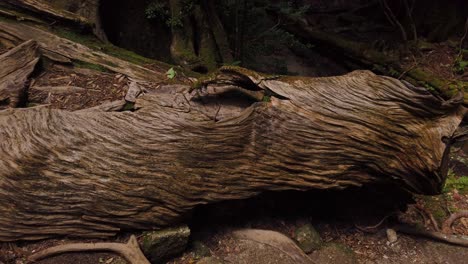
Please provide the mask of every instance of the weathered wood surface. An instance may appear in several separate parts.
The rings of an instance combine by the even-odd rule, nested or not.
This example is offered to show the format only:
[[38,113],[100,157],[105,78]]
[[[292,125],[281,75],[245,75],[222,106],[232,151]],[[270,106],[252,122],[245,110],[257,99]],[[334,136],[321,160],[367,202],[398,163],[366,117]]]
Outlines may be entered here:
[[70,63],[74,60],[99,65],[114,72],[120,73],[138,80],[160,82],[160,80],[165,78],[163,73],[150,70],[146,68],[106,54],[99,51],[93,50],[83,45],[57,36],[39,28],[19,23],[15,23],[4,21],[0,21],[0,39],[4,39],[10,42],[21,42],[33,39],[39,43],[39,47],[42,55],[54,61],[65,63]]
[[27,41],[3,54],[0,57],[0,110],[3,103],[11,107],[16,107],[19,103],[22,95],[24,97],[24,92],[29,77],[34,70],[39,58],[37,48],[39,47],[35,41]]
[[42,0],[4,0],[5,2],[10,4],[16,7],[27,10],[31,12],[36,13],[42,17],[46,17],[50,19],[54,20],[54,22],[59,21],[67,23],[73,25],[78,25],[84,27],[91,27],[90,23],[87,19],[83,17],[68,11],[61,9],[55,8],[46,1]]
[[[466,110],[461,106],[462,94],[448,102],[435,97],[424,89],[406,85],[395,79],[375,75],[366,71],[358,71],[342,76],[326,78],[285,77],[274,79],[236,68],[224,68],[216,77],[202,83],[208,87],[191,91],[185,86],[163,86],[154,94],[146,94],[136,99],[136,112],[116,112],[88,111],[70,112],[43,108],[13,109],[0,111],[0,241],[31,240],[63,235],[86,237],[109,237],[124,229],[152,229],[174,224],[182,219],[197,205],[232,199],[243,199],[265,191],[324,189],[337,189],[374,183],[395,183],[420,193],[430,194],[439,192],[446,176],[449,144],[450,139],[462,120]],[[264,93],[264,100],[255,100],[251,93]],[[249,91],[242,96],[241,90]]]

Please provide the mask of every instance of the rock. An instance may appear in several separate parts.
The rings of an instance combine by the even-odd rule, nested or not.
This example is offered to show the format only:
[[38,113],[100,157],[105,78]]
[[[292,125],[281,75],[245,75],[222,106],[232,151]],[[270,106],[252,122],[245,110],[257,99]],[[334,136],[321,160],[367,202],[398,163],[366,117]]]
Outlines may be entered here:
[[300,248],[306,253],[308,254],[315,250],[319,249],[322,245],[322,241],[320,236],[319,234],[311,224],[306,224],[296,229],[295,234],[295,239]]
[[190,233],[190,229],[186,226],[179,226],[181,227],[167,229],[156,231],[152,231],[143,233],[143,238],[141,246],[143,252],[150,262],[155,263],[160,263],[183,252],[186,248],[189,239]]
[[199,262],[198,260],[197,264],[223,264],[224,262],[218,258],[216,257],[206,257],[202,258]]
[[315,251],[309,256],[313,259],[315,263],[328,264],[333,264],[337,263],[344,264],[358,264],[357,258],[355,254],[351,249],[344,245],[337,243],[328,243],[320,249]]
[[203,243],[200,241],[194,241],[192,244],[192,250],[195,256],[195,258],[199,259],[205,257],[209,257],[211,256],[211,252],[209,248]]
[[232,232],[232,236],[235,241],[235,246],[230,246],[233,248],[232,252],[223,258],[226,262],[247,264],[251,263],[262,264],[307,264],[314,263],[292,239],[276,231],[255,229],[243,229]]
[[398,237],[396,231],[392,229],[387,229],[386,232],[388,241],[391,243],[395,243],[398,239]]

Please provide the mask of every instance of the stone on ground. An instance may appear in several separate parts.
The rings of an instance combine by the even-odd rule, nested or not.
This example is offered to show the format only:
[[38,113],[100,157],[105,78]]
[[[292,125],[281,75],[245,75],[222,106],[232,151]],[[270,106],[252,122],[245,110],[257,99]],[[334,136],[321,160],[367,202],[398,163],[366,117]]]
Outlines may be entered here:
[[319,233],[316,230],[310,223],[308,223],[296,229],[295,234],[295,239],[300,248],[306,253],[308,254],[318,249],[322,246],[322,240]]
[[155,263],[161,263],[168,259],[177,255],[181,253],[186,249],[188,242],[190,234],[190,229],[186,226],[181,226],[179,227],[155,231],[145,232],[143,235],[141,246],[143,252],[150,262]]

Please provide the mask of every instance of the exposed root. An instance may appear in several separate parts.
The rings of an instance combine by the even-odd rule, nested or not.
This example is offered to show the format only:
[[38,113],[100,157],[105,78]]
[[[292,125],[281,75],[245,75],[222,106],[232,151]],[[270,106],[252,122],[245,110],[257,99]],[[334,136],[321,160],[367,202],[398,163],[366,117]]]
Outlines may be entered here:
[[440,228],[437,222],[434,217],[423,205],[419,204],[417,204],[416,207],[418,210],[428,216],[432,225],[435,230],[435,231],[439,232],[440,230]]
[[32,263],[48,257],[65,253],[75,252],[92,251],[108,251],[117,253],[125,258],[129,263],[134,264],[151,264],[144,255],[141,250],[137,241],[136,237],[132,235],[129,240],[126,244],[122,243],[77,243],[57,246],[49,248],[34,254],[28,257],[28,262]]
[[371,226],[360,226],[355,223],[354,224],[355,227],[359,230],[363,232],[370,233],[376,233],[377,231],[376,229],[382,225],[385,221],[387,219],[394,214],[391,214],[386,216],[376,224]]
[[441,230],[439,226],[432,215],[426,210],[421,206],[417,206],[418,210],[425,219],[423,212],[430,217],[432,223],[436,231],[432,231],[422,230],[412,226],[403,223],[403,224],[395,227],[395,230],[404,233],[412,235],[420,236],[447,243],[461,246],[468,247],[468,236],[457,235],[453,235],[452,232],[451,227],[455,221],[459,219],[464,217],[468,217],[468,211],[461,211],[453,214],[446,220],[444,222],[442,226],[442,232],[438,231]]
[[452,232],[451,227],[455,221],[463,217],[468,218],[468,211],[459,211],[461,212],[454,213],[446,220],[444,222],[442,226],[442,230],[444,233],[451,234]]
[[461,246],[466,247],[468,247],[468,237],[466,236],[447,235],[440,232],[422,230],[411,226],[405,225],[400,225],[393,228],[397,231],[407,234],[424,237],[443,242],[447,243]]

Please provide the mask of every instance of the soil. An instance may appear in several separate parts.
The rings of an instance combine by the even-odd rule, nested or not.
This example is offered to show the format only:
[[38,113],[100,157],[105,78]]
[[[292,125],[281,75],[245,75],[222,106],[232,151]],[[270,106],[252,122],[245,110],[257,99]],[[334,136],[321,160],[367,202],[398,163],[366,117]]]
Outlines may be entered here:
[[428,44],[428,47],[421,48],[416,51],[413,50],[409,55],[403,58],[402,63],[403,68],[407,71],[417,67],[425,72],[444,80],[453,81],[467,81],[468,79],[464,74],[458,74],[454,72],[455,61],[458,55],[458,46],[456,45],[457,41],[448,41],[443,43]]

